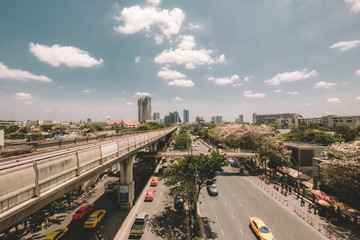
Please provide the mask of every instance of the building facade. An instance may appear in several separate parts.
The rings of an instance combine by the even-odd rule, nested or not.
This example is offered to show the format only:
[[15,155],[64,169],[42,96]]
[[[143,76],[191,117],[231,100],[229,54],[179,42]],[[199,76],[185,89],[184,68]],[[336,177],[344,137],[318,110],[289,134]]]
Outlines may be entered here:
[[188,123],[189,121],[189,110],[185,109],[183,111],[183,121],[184,123]]
[[221,115],[215,115],[217,116],[212,116],[211,118],[211,122],[214,124],[219,124],[223,123],[223,119]]
[[153,115],[153,120],[157,121],[160,120],[160,113],[158,112],[154,112]]
[[144,96],[146,97],[140,97],[142,98],[138,99],[138,119],[139,123],[144,123],[148,120],[151,120],[152,116],[151,115],[151,98],[148,96]]
[[256,124],[274,124],[280,129],[292,129],[297,127],[303,117],[299,114],[295,113],[291,113],[271,114],[267,114],[259,115],[255,113],[253,113],[253,123]]

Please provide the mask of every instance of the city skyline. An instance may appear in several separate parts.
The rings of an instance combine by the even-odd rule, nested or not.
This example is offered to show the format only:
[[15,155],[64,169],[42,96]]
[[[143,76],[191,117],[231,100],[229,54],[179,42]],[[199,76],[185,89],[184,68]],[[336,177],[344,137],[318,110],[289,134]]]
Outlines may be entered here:
[[195,116],[202,116],[209,121],[213,115],[222,115],[224,121],[233,121],[240,114],[244,116],[244,122],[252,122],[252,113],[263,114],[295,112],[305,117],[318,117],[326,115],[359,115],[360,97],[360,35],[358,28],[360,21],[360,1],[309,1],[283,0],[274,2],[266,1],[224,1],[220,7],[218,2],[145,0],[139,1],[89,1],[85,4],[70,1],[52,2],[35,1],[25,2],[16,0],[0,2],[0,102],[0,120],[50,119],[64,121],[76,121],[90,118],[94,121],[104,121],[108,118],[115,119],[137,119],[137,99],[149,95],[152,99],[152,113],[157,112],[163,117],[170,112],[187,109],[192,113],[189,122],[195,121]]

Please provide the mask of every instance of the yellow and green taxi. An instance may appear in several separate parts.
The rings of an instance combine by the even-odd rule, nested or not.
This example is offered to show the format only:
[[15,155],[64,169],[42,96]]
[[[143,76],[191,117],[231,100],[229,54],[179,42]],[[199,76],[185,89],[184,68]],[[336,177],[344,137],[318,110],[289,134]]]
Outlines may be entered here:
[[275,239],[270,230],[265,224],[262,220],[256,217],[253,217],[249,219],[249,225],[252,230],[253,230],[257,237],[258,238],[261,240],[275,240]]
[[60,239],[65,236],[68,230],[68,228],[62,228],[58,229],[52,232],[43,239],[45,240],[56,240]]
[[84,228],[93,228],[97,227],[97,226],[101,221],[104,217],[106,212],[105,210],[98,210],[94,212],[93,212],[86,221],[84,225]]

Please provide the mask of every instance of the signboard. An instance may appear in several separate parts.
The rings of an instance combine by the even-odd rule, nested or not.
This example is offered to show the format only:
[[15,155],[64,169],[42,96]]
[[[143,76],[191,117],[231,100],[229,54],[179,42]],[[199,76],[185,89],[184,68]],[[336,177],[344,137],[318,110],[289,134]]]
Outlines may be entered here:
[[121,185],[120,188],[120,192],[119,201],[122,202],[129,202],[129,185]]
[[4,130],[0,130],[0,147],[3,146],[4,146]]

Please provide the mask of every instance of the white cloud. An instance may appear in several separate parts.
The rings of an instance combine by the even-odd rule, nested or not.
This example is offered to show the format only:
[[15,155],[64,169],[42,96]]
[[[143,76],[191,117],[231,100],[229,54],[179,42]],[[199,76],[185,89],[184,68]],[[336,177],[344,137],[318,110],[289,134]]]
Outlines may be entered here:
[[342,103],[342,101],[338,98],[330,98],[328,99],[327,99],[326,103],[335,104]]
[[135,63],[140,63],[142,57],[141,56],[137,56],[136,58],[135,56]]
[[155,34],[154,39],[156,44],[159,45],[162,43],[163,43],[164,37],[164,36],[159,34]]
[[81,92],[86,93],[91,93],[91,90],[84,90]]
[[243,85],[240,83],[234,83],[232,86],[236,87],[241,86]]
[[180,97],[176,97],[172,99],[172,101],[177,102],[181,102],[185,100],[186,99],[184,99]]
[[202,26],[198,24],[194,23],[190,23],[192,22],[189,23],[187,28],[190,30],[193,30],[202,29]]
[[147,1],[149,4],[157,6],[158,5],[161,3],[161,0],[147,0]]
[[350,11],[354,13],[359,13],[360,11],[360,0],[345,0],[346,3],[351,6],[351,7]]
[[180,37],[182,40],[178,46],[180,48],[174,49],[165,50],[158,55],[154,58],[154,62],[160,64],[165,64],[174,63],[180,65],[184,64],[187,69],[193,69],[197,66],[205,65],[205,64],[209,65],[217,62],[222,63],[225,61],[225,55],[223,54],[216,59],[211,58],[212,50],[202,49],[198,50],[194,50],[196,44],[193,36],[184,35]]
[[321,82],[316,83],[314,87],[315,89],[324,88],[328,89],[333,87],[337,85],[336,83],[329,82],[323,81],[319,81]]
[[244,97],[251,98],[264,98],[266,95],[263,93],[254,93],[251,91],[244,91]]
[[358,70],[357,71],[356,69],[355,74],[360,77],[360,69]]
[[274,90],[274,93],[280,93],[284,91],[280,89],[279,89],[278,90]]
[[10,69],[1,62],[0,63],[0,79],[11,79],[15,80],[22,81],[26,82],[31,80],[43,82],[52,82],[52,79],[49,78],[43,75],[35,75],[27,71],[25,71],[18,69]]
[[351,49],[355,47],[360,44],[360,40],[355,40],[351,41],[341,41],[334,44],[329,48],[340,48],[341,51],[346,51]]
[[298,95],[300,93],[297,91],[293,91],[295,92],[286,92],[290,95]]
[[169,70],[168,65],[163,67],[162,67],[156,75],[164,79],[181,79],[186,78],[186,75],[183,74],[175,70]]
[[[133,34],[142,31],[149,32],[152,25],[159,27],[162,33],[169,39],[174,35],[178,34],[181,28],[185,15],[181,9],[175,8],[171,10],[167,9],[160,9],[152,6],[143,8],[138,5],[127,8],[124,8],[121,12],[120,17],[115,17],[115,19],[121,21],[124,25],[114,27],[115,31],[124,34]],[[158,2],[156,1],[150,1],[153,2]]]
[[14,96],[16,99],[26,101],[30,101],[32,98],[31,94],[22,92],[18,93],[15,93]]
[[180,79],[181,80],[176,79],[176,80],[169,81],[168,84],[170,86],[185,87],[193,87],[195,85],[193,81],[192,80],[188,80]]
[[306,79],[308,78],[317,76],[317,72],[314,70],[313,70],[310,72],[308,72],[308,69],[303,69],[302,71],[298,71],[281,73],[277,74],[272,78],[264,81],[266,83],[268,83],[272,85],[278,85],[283,82],[291,82]]
[[148,92],[143,92],[137,91],[139,92],[135,92],[134,96],[140,97],[149,96],[153,95]]
[[360,101],[360,96],[358,97],[354,98],[359,101]]
[[249,75],[248,77],[247,75],[244,79],[245,82],[248,82],[250,79]]
[[240,79],[241,78],[237,75],[232,75],[231,77],[227,77],[219,78],[209,77],[208,80],[210,81],[214,81],[216,85],[222,85],[233,84],[234,82],[235,81]]
[[101,65],[104,61],[101,59],[98,60],[90,56],[88,52],[72,46],[61,46],[57,44],[50,46],[38,44],[31,43],[29,45],[29,49],[40,61],[45,62],[53,66],[57,67],[62,64],[66,65],[70,67],[90,67],[98,65]]
[[309,103],[306,103],[305,106],[311,106],[313,104]]

